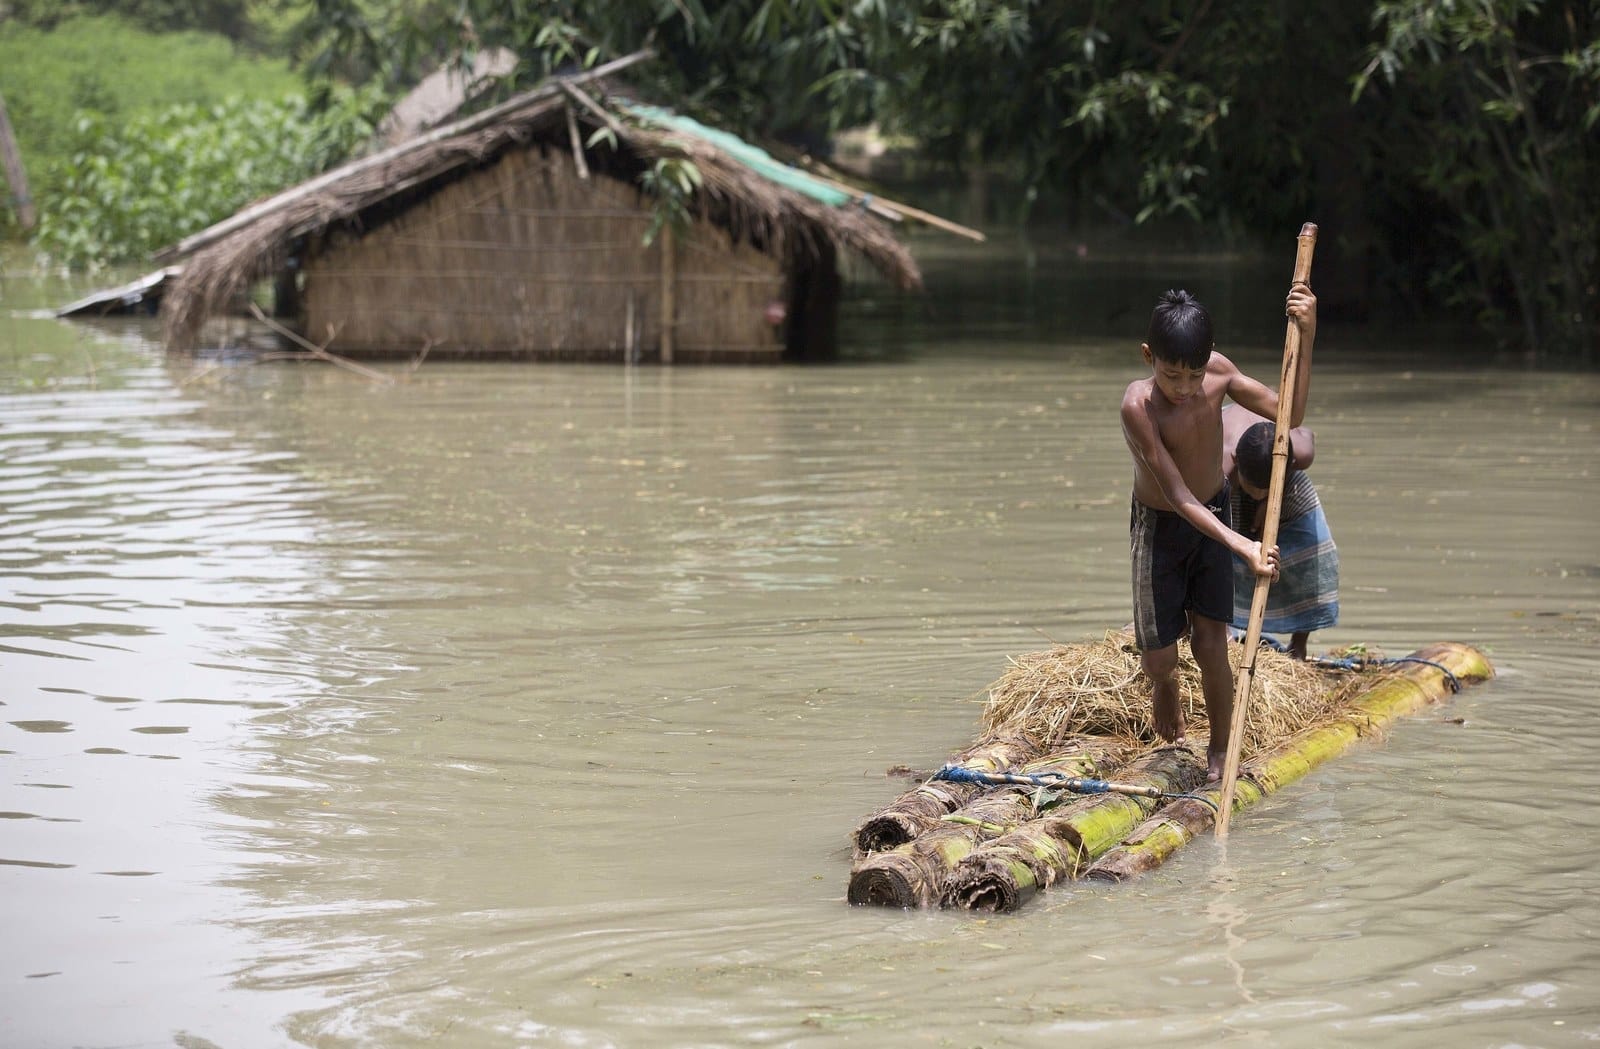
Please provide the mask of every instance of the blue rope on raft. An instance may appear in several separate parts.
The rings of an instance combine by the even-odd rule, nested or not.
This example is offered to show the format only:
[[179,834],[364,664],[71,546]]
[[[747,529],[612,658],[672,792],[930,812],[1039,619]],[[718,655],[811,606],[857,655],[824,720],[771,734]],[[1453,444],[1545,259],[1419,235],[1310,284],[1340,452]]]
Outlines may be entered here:
[[930,779],[990,786],[1016,785],[1058,789],[1086,795],[1113,793],[1120,793],[1168,799],[1188,799],[1202,802],[1216,811],[1217,805],[1206,797],[1191,793],[1171,793],[1152,788],[1131,788],[1100,779],[1084,777],[1067,777],[1057,773],[989,773],[960,766],[944,765]]
[[932,779],[986,785],[1032,785],[1046,787],[1058,787],[1070,782],[1075,792],[1088,794],[1109,792],[1109,785],[1107,781],[1076,777],[1066,777],[1053,773],[1038,774],[1018,773],[994,774],[959,766],[945,765],[933,774]]

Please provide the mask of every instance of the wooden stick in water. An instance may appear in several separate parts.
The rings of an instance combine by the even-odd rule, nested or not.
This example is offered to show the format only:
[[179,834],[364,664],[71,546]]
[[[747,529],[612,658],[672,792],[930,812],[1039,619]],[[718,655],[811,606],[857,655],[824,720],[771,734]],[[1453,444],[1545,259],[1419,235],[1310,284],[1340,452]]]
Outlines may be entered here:
[[[365,377],[372,381],[387,384],[395,382],[393,378],[380,372],[328,351],[325,346],[313,343],[268,317],[255,303],[250,303],[250,311],[255,317],[270,328],[304,348],[317,358]],[[330,343],[334,333],[330,325],[329,339]]]

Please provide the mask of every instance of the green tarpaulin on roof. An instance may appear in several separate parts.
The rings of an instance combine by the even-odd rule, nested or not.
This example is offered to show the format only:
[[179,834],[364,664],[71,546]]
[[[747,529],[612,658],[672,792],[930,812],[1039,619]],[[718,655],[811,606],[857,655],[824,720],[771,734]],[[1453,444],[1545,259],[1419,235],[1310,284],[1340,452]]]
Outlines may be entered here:
[[831,206],[839,207],[854,203],[858,198],[776,159],[764,150],[744,141],[733,134],[706,126],[695,120],[658,107],[635,103],[621,103],[621,108],[640,119],[661,128],[684,133],[709,143],[770,181]]

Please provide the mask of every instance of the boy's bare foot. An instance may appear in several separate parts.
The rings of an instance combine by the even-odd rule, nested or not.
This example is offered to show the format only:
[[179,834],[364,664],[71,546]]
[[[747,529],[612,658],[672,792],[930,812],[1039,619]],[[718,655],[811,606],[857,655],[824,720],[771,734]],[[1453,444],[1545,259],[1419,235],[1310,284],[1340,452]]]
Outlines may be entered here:
[[1186,726],[1176,685],[1169,688],[1156,688],[1152,697],[1154,729],[1159,738],[1169,743],[1181,744],[1186,742]]
[[1219,783],[1222,779],[1226,763],[1226,749],[1219,751],[1208,749],[1207,754],[1207,773],[1206,784],[1212,784]]

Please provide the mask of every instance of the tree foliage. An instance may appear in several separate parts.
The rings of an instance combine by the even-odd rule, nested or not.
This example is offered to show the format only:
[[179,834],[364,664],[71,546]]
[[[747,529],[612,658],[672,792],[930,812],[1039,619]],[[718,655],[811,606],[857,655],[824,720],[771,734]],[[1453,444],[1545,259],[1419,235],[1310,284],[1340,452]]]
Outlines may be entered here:
[[1041,188],[1145,221],[1171,215],[1196,220],[1226,236],[1277,234],[1314,215],[1330,230],[1346,299],[1382,310],[1455,307],[1500,330],[1514,318],[1530,351],[1595,359],[1600,292],[1600,189],[1600,0],[1333,0],[1323,5],[1175,0],[1133,5],[1113,0],[734,0],[715,5],[689,0],[594,0],[512,4],[459,0],[444,21],[419,21],[431,42],[466,38],[505,43],[532,57],[530,73],[652,44],[665,58],[647,73],[663,97],[742,130],[801,138],[867,119],[916,140],[925,154],[958,166],[1002,165],[1020,177],[1026,198]]
[[[738,132],[816,146],[835,130],[871,121],[952,169],[1003,170],[1021,182],[1021,200],[1045,192],[1084,213],[1091,208],[1144,221],[1186,221],[1225,239],[1283,234],[1311,216],[1326,230],[1323,270],[1346,282],[1329,303],[1388,311],[1458,310],[1535,351],[1595,361],[1600,285],[1600,0],[1332,0],[1315,6],[1252,0],[788,0],[66,0],[73,6],[143,12],[144,19],[181,8],[287,26],[295,63],[323,89],[312,96],[320,107],[344,81],[395,91],[443,62],[467,62],[478,48],[509,47],[522,64],[505,89],[650,46],[659,60],[630,70],[629,79],[655,98]],[[654,183],[669,196],[680,180],[658,171]],[[42,0],[0,0],[0,4],[43,10]]]
[[296,61],[314,74],[406,85],[443,62],[468,60],[478,48],[505,47],[521,57],[522,65],[506,91],[562,70],[578,68],[651,46],[660,60],[630,71],[630,77],[659,97],[741,131],[760,127],[764,133],[827,130],[867,118],[871,112],[836,74],[859,65],[862,54],[861,28],[845,16],[845,4],[823,0],[300,0],[300,18],[292,31]]
[[155,32],[201,32],[214,34],[241,44],[264,45],[273,37],[269,30],[271,15],[265,0],[0,0],[0,22],[9,21],[36,29],[53,30],[61,25],[84,17],[114,16],[142,29]]
[[158,33],[147,31],[118,16],[82,17],[45,29],[16,22],[0,25],[0,93],[5,99],[36,201],[46,208],[58,192],[50,173],[83,145],[78,125],[84,117],[98,118],[105,127],[115,127],[140,116],[183,103],[206,107],[230,97],[278,99],[301,90],[301,81],[283,59],[241,58],[226,38],[198,32]]

